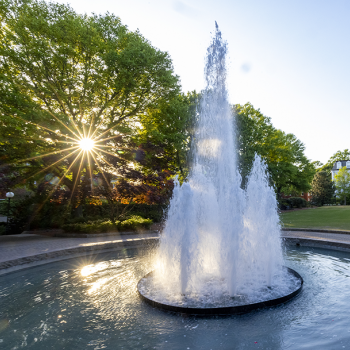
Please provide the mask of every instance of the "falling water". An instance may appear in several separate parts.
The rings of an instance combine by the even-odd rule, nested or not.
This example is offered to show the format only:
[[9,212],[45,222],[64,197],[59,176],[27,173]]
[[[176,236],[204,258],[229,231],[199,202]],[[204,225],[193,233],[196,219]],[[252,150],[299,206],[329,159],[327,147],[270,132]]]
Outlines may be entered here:
[[195,142],[193,153],[193,165],[188,181],[181,185],[176,181],[165,227],[160,240],[158,263],[154,280],[154,287],[157,292],[179,300],[191,296],[206,303],[211,302],[223,295],[259,298],[261,291],[272,290],[276,284],[283,285],[282,258],[279,221],[275,193],[269,183],[266,165],[258,155],[255,158],[245,190],[241,188],[241,177],[237,167],[237,152],[235,148],[236,131],[226,88],[226,68],[227,44],[223,39],[216,23],[216,31],[207,52],[205,71],[206,85],[198,109],[199,118],[195,134]]

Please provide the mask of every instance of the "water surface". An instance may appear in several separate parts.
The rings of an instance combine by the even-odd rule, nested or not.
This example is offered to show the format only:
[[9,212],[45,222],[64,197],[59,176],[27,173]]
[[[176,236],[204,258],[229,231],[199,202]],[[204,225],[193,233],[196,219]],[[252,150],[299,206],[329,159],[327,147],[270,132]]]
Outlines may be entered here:
[[44,265],[0,276],[0,349],[9,349],[122,349],[295,349],[350,349],[350,343],[350,254],[316,249],[294,248],[285,253],[286,265],[298,271],[304,279],[303,291],[298,297],[287,304],[238,316],[206,318],[182,317],[154,309],[140,300],[136,287],[139,278],[152,269],[152,251],[138,252],[133,250],[111,253],[94,257],[78,258]]

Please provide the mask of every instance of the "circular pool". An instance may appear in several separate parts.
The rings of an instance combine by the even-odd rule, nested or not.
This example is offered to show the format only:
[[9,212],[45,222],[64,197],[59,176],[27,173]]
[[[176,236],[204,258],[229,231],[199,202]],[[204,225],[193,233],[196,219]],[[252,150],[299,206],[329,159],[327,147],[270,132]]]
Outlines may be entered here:
[[287,302],[298,295],[302,291],[303,279],[295,270],[287,267],[283,267],[284,275],[283,285],[274,286],[261,288],[259,297],[255,300],[250,300],[249,296],[238,295],[232,298],[228,293],[222,293],[222,288],[220,279],[215,279],[207,281],[207,285],[211,284],[219,287],[221,295],[215,295],[208,293],[205,295],[175,295],[172,290],[169,295],[165,294],[161,285],[160,287],[154,283],[154,270],[139,280],[137,287],[139,293],[142,299],[150,305],[162,310],[167,311],[195,316],[221,316],[247,313],[258,309],[275,306]]
[[296,298],[285,304],[276,307],[254,311],[247,314],[222,317],[184,317],[154,309],[140,299],[136,286],[140,278],[152,270],[152,251],[127,250],[95,256],[77,258],[48,264],[0,276],[0,349],[11,349],[30,348],[37,349],[205,349],[345,349],[350,347],[350,326],[349,322],[350,306],[350,253],[296,247],[285,252],[285,262],[287,266],[298,271],[304,280],[303,290]]

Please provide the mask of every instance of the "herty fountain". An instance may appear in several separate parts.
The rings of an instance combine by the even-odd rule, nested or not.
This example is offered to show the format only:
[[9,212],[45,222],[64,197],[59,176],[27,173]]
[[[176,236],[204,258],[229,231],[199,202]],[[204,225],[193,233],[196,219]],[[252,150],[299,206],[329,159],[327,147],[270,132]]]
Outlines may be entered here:
[[[344,252],[322,249],[326,247],[337,249],[335,245],[320,241],[321,248],[315,248],[317,240],[310,241],[311,246],[297,247],[292,241],[281,250],[275,195],[269,184],[266,167],[260,159],[256,158],[245,191],[241,189],[234,147],[234,133],[225,85],[225,64],[226,46],[217,30],[208,52],[206,71],[209,83],[199,108],[196,148],[193,152],[194,165],[188,183],[176,185],[168,216],[168,220],[157,251],[157,263],[154,264],[153,239],[135,240],[134,249],[107,248],[98,255],[85,255],[77,257],[68,254],[61,260],[12,272],[0,271],[0,349],[52,349],[172,349],[226,350],[237,349],[348,349],[350,342],[349,316],[350,312],[350,261],[349,248],[343,247]],[[228,317],[180,317],[176,314],[165,313],[141,301],[135,287],[139,283],[139,290],[151,304],[173,311],[194,314],[221,314],[242,312],[286,300],[300,291],[303,282],[298,275],[283,267],[284,263],[302,273],[305,282],[302,293],[291,302],[274,308]],[[154,273],[139,281],[141,277],[155,267]]]
[[176,181],[164,230],[160,239],[156,269],[140,280],[138,284],[138,290],[142,298],[153,306],[170,311],[198,315],[216,315],[240,313],[285,302],[301,292],[303,280],[296,271],[283,266],[283,262],[279,220],[275,193],[270,184],[266,165],[260,157],[256,155],[245,189],[241,188],[241,177],[237,167],[236,130],[226,88],[226,66],[227,44],[223,39],[216,23],[216,31],[207,52],[205,69],[206,87],[202,94],[198,109],[198,118],[192,150],[193,165],[188,180],[181,185]]

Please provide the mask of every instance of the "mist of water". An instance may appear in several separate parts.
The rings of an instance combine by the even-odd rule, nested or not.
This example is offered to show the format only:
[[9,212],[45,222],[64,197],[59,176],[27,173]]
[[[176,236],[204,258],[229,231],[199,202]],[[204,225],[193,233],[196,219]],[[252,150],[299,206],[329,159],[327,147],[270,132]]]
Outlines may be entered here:
[[160,241],[157,270],[155,281],[157,287],[175,295],[219,295],[223,293],[231,296],[242,295],[251,295],[275,283],[282,270],[282,252],[280,238],[280,229],[275,192],[269,184],[266,166],[259,156],[255,157],[252,169],[245,189],[241,189],[241,177],[237,167],[236,134],[232,112],[228,100],[228,93],[226,87],[226,69],[227,43],[221,38],[221,33],[216,24],[216,31],[207,52],[205,70],[206,88],[203,92],[198,111],[199,116],[195,134],[195,143],[193,153],[193,165],[188,181],[181,185],[176,182],[168,213],[168,217]]

